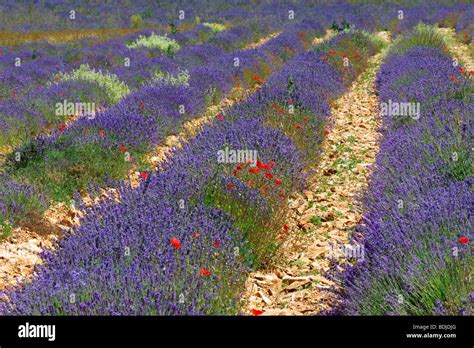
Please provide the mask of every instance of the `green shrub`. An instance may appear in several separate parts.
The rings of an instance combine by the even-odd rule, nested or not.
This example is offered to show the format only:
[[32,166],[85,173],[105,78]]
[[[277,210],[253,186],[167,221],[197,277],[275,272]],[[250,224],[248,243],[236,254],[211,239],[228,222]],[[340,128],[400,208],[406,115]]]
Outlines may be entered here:
[[82,80],[86,81],[95,82],[101,87],[104,88],[108,97],[112,103],[115,103],[131,92],[127,85],[119,80],[115,75],[107,73],[105,74],[100,71],[96,72],[95,70],[90,68],[87,64],[82,64],[79,68],[69,73],[60,73],[60,81],[68,81],[70,80],[75,81]]
[[132,15],[130,19],[130,23],[133,28],[138,28],[142,27],[143,23],[143,20],[140,14],[134,14],[136,15]]
[[20,167],[15,170],[15,175],[28,178],[32,184],[50,197],[53,201],[69,201],[73,197],[74,193],[86,189],[91,182],[105,180],[106,178],[117,179],[123,178],[131,167],[131,163],[124,160],[120,160],[121,153],[105,148],[97,143],[84,143],[62,149],[50,149],[42,156],[36,156],[25,162],[24,166]]
[[168,85],[179,85],[188,86],[189,84],[189,80],[190,76],[187,70],[181,70],[177,73],[179,74],[174,75],[157,70],[154,73],[154,75],[153,80]]
[[430,26],[423,23],[419,23],[415,28],[411,30],[408,34],[398,37],[395,41],[389,52],[390,55],[401,55],[416,46],[434,47],[444,51],[447,51],[446,41],[443,35],[438,30],[435,26]]
[[147,37],[140,35],[138,39],[127,45],[127,47],[132,49],[140,47],[153,48],[157,48],[164,52],[172,51],[173,53],[180,49],[180,45],[176,41],[165,36],[160,36],[153,33]]
[[203,26],[209,27],[214,33],[217,33],[225,30],[227,28],[223,25],[218,23],[209,23],[205,22],[207,23],[203,23]]

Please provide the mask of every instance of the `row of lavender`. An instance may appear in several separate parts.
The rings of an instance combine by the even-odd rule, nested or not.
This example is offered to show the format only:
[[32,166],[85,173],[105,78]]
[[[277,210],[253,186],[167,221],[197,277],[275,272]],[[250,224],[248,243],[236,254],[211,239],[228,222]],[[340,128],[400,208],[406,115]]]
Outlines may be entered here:
[[405,52],[390,55],[382,66],[377,76],[380,101],[391,110],[401,102],[419,103],[421,112],[401,115],[397,112],[383,114],[382,140],[368,191],[363,197],[364,219],[354,236],[354,243],[365,247],[365,258],[346,270],[342,276],[345,286],[340,313],[354,315],[442,315],[473,314],[474,297],[472,272],[474,268],[473,199],[473,143],[474,137],[472,83],[467,72],[440,47],[430,47],[429,43],[424,46],[416,46]]
[[[251,267],[258,267],[272,256],[284,236],[284,198],[295,189],[304,185],[308,174],[305,168],[313,159],[315,153],[308,153],[303,145],[310,134],[320,143],[329,115],[329,101],[341,94],[354,78],[353,68],[363,63],[374,52],[367,36],[359,33],[344,33],[312,50],[298,54],[278,73],[270,78],[252,98],[225,111],[179,150],[175,150],[160,171],[147,177],[136,190],[123,183],[119,187],[119,202],[110,198],[91,208],[82,207],[88,211],[72,235],[61,241],[58,251],[45,253],[45,265],[37,268],[37,275],[33,280],[5,293],[0,305],[0,312],[6,314],[146,314],[230,314],[239,312],[239,297],[246,271]],[[233,152],[257,153],[255,157],[247,157],[240,163],[231,155],[221,158],[221,154]],[[350,69],[344,71],[342,55],[352,57],[353,63]],[[100,192],[98,186],[90,192]]]
[[[23,216],[42,212],[40,207],[46,207],[48,199],[69,200],[73,193],[84,188],[92,180],[99,180],[108,176],[114,178],[123,177],[132,164],[136,164],[138,158],[163,140],[165,136],[178,130],[184,121],[201,114],[207,105],[215,103],[233,87],[250,88],[274,70],[296,51],[302,49],[304,41],[293,31],[272,40],[260,48],[226,53],[220,46],[209,44],[192,44],[179,50],[173,59],[161,56],[154,59],[144,58],[139,65],[144,69],[134,66],[130,71],[149,75],[161,62],[161,70],[166,65],[168,73],[184,67],[189,71],[187,83],[176,85],[156,81],[133,92],[117,104],[111,105],[92,119],[83,117],[68,128],[59,127],[51,136],[41,136],[18,149],[9,157],[8,176],[3,177],[1,204],[0,224],[6,232],[11,231],[11,225],[20,221]],[[30,99],[31,93],[22,98],[28,100],[36,113],[41,109],[36,101],[50,106],[52,98],[61,99],[66,98],[65,89],[69,86],[73,101],[75,96],[82,102],[86,101],[90,83],[69,81],[35,92],[40,98]],[[92,57],[111,56],[109,47],[115,47],[117,52],[123,52],[123,38],[99,47]],[[18,106],[18,100],[12,99],[4,105],[10,114],[15,109],[31,121],[22,123],[29,130],[33,129],[32,115]],[[27,185],[20,191],[18,181],[31,184],[44,194],[36,196]],[[19,117],[8,118],[15,121],[11,124],[16,130],[22,122]],[[125,161],[121,151],[127,151],[135,159]],[[85,54],[89,63],[92,54]],[[239,64],[234,64],[236,57]]]
[[[454,4],[450,1],[439,0],[428,3],[424,1],[398,2],[384,2],[383,6],[375,4],[347,2],[323,3],[302,1],[278,0],[259,2],[243,2],[238,0],[205,2],[201,1],[175,1],[171,3],[151,3],[145,0],[138,0],[130,7],[126,0],[107,3],[91,4],[83,7],[74,2],[61,2],[45,1],[28,8],[22,4],[12,1],[6,1],[1,4],[1,13],[8,17],[3,20],[0,15],[2,30],[12,31],[45,30],[58,30],[66,28],[121,28],[130,26],[174,25],[185,23],[190,24],[198,22],[205,18],[210,21],[233,21],[248,18],[268,18],[272,21],[293,25],[292,20],[306,19],[328,27],[335,22],[339,25],[344,22],[366,30],[389,30],[398,31],[412,27],[420,20],[431,23],[445,22],[450,25],[455,26],[458,31],[464,30],[472,38],[472,6],[467,3]],[[39,20],[25,24],[24,18],[37,11]],[[75,10],[74,19],[70,18],[70,10]]]
[[[61,75],[72,71],[85,64],[91,69],[106,72],[115,76],[128,87],[134,90],[152,82],[157,73],[164,74],[175,74],[202,64],[211,54],[220,55],[225,51],[234,51],[258,37],[268,34],[268,27],[272,28],[271,23],[264,22],[250,30],[245,24],[216,33],[209,27],[199,25],[190,30],[167,35],[170,40],[174,40],[182,48],[171,57],[159,49],[148,48],[130,49],[126,44],[134,41],[140,36],[149,36],[153,33],[160,35],[166,35],[164,31],[143,31],[117,39],[101,43],[95,43],[87,38],[75,44],[55,45],[44,42],[28,44],[17,48],[2,48],[0,59],[2,88],[0,92],[0,125],[5,136],[0,144],[30,135],[36,135],[46,124],[58,126],[64,121],[64,117],[58,117],[54,112],[56,103],[65,100],[72,102],[94,103],[98,107],[104,107],[114,102],[107,93],[107,89],[92,80],[79,83],[75,81],[61,81]],[[46,84],[54,80],[54,84],[48,88]],[[29,123],[26,129],[24,123]]]
[[[239,22],[239,26],[228,22],[228,28],[218,31],[213,30],[212,26],[194,25],[189,30],[172,32],[161,29],[153,30],[143,30],[116,39],[100,42],[95,39],[83,39],[71,44],[51,44],[44,41],[30,43],[14,47],[1,47],[0,64],[2,71],[3,90],[1,95],[4,97],[12,92],[19,94],[22,89],[32,90],[41,86],[59,71],[68,72],[85,63],[94,69],[107,71],[118,76],[120,80],[137,88],[137,81],[151,80],[153,71],[149,66],[154,65],[158,68],[166,67],[168,72],[173,72],[176,65],[190,60],[182,52],[176,59],[175,63],[159,50],[151,48],[130,49],[125,45],[132,42],[141,36],[148,36],[153,33],[163,36],[175,41],[182,47],[207,43],[219,46],[228,51],[242,48],[246,45],[264,36],[281,29],[281,25],[266,19],[257,21],[250,19]],[[127,69],[123,62],[126,57],[130,60],[132,69]],[[136,75],[130,76],[130,70],[134,71]],[[296,31],[297,20],[292,26]]]

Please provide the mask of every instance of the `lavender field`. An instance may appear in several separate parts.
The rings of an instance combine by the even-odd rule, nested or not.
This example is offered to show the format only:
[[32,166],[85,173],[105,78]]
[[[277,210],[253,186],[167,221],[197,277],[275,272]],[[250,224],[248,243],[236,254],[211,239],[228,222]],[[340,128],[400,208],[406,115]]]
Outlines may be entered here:
[[30,2],[0,1],[0,315],[94,316],[99,315],[182,315],[467,316],[474,315],[474,134],[473,65],[474,5],[467,1],[239,1],[63,1],[43,0]]

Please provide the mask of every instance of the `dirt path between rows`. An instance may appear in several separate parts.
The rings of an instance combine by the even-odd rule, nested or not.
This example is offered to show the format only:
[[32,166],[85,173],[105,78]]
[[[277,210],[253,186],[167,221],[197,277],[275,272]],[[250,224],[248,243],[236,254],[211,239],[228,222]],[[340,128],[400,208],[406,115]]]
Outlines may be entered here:
[[[293,195],[289,200],[289,232],[285,239],[277,265],[266,271],[251,273],[247,280],[245,293],[242,298],[244,314],[252,314],[254,310],[263,311],[263,315],[313,315],[331,308],[331,304],[336,300],[333,292],[328,290],[335,284],[323,275],[329,268],[330,255],[344,263],[344,254],[338,252],[333,243],[347,244],[350,232],[361,220],[361,211],[356,198],[367,186],[369,178],[369,167],[373,164],[378,151],[379,106],[378,99],[374,92],[374,80],[384,55],[380,52],[369,60],[367,70],[354,82],[349,91],[332,104],[331,116],[334,121],[334,127],[324,140],[322,147],[322,156],[308,190]],[[388,41],[387,33],[378,33]]]

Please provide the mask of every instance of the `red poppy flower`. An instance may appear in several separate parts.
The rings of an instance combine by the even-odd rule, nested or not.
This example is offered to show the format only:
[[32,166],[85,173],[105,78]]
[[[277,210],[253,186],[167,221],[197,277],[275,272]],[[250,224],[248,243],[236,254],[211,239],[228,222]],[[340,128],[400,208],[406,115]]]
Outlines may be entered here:
[[255,309],[252,309],[252,313],[254,316],[258,316],[264,313],[264,311]]
[[304,119],[304,122],[308,122],[308,118],[306,116]]
[[148,177],[148,173],[144,172],[143,173],[142,171],[141,176],[143,179],[147,179]]
[[59,127],[59,131],[63,132],[65,130],[66,126],[65,124],[61,124]]
[[221,243],[217,240],[216,240],[213,245],[214,245],[215,248],[218,248],[220,244]]
[[222,114],[220,113],[215,116],[220,120],[223,120],[224,118]]
[[232,172],[232,174],[236,176],[237,178],[239,175],[237,171],[237,169],[233,169]]
[[266,178],[270,179],[274,176],[273,175],[272,173],[266,173]]
[[284,235],[280,234],[278,237],[279,239],[284,240]]
[[323,133],[327,135],[331,133],[330,131],[323,131],[325,132]]
[[282,109],[277,110],[281,113],[285,113],[286,111]]
[[464,72],[462,67],[460,67],[459,70],[459,71],[462,75]]
[[334,55],[338,53],[335,51],[328,51],[328,54]]
[[258,159],[256,162],[256,167],[261,168],[262,164],[261,163]]
[[470,240],[466,237],[460,237],[459,239],[460,243],[465,244],[467,244],[469,241]]
[[248,184],[251,188],[252,187],[255,185],[253,181],[249,181]]
[[295,126],[297,129],[301,129],[304,127],[300,124],[296,124]]
[[227,184],[227,188],[230,190],[232,190],[234,188],[234,184]]
[[177,249],[181,249],[181,244],[179,240],[175,238],[172,238],[170,244],[171,242],[171,245]]
[[269,161],[269,164],[271,167],[274,166],[275,162],[273,161]]
[[121,146],[118,148],[122,151],[127,151],[127,148],[122,146]]
[[274,181],[276,185],[281,185],[282,183],[282,181],[278,179],[274,179],[276,180]]
[[193,236],[194,238],[198,238],[199,237],[199,233],[197,232],[195,232]]
[[283,228],[285,232],[288,232],[289,229],[287,225],[284,225]]
[[144,107],[144,103],[141,103],[140,105],[140,109],[143,110],[144,110],[145,106]]
[[238,81],[235,85],[235,88],[240,89],[241,87],[241,85]]
[[249,168],[249,173],[255,173],[253,174],[258,173],[260,172],[260,168],[256,167],[252,168]]
[[344,70],[347,71],[350,69],[348,67],[344,67]]
[[99,131],[99,135],[103,136],[107,134],[106,133],[105,131]]
[[275,108],[276,110],[277,106],[276,104],[272,104],[271,106],[274,110]]
[[209,271],[206,269],[201,269],[200,272],[201,275],[208,276],[210,275],[210,271]]
[[271,169],[269,165],[265,164],[262,164],[261,167],[262,169],[267,170],[267,171]]
[[451,75],[450,78],[453,82],[455,79],[454,75]]

